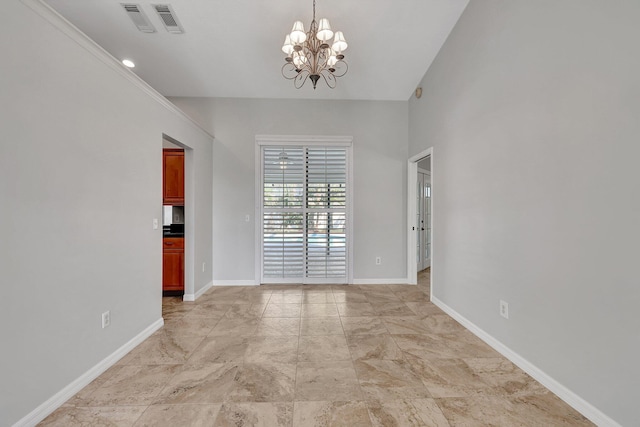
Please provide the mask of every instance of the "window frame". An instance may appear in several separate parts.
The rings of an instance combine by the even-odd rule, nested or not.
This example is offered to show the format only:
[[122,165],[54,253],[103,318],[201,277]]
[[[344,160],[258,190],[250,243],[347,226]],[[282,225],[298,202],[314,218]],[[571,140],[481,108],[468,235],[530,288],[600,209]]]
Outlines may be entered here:
[[[353,284],[353,156],[353,136],[311,136],[289,135],[255,135],[255,209],[254,213],[255,225],[255,283],[258,285],[265,282],[263,275],[263,217],[264,213],[263,206],[263,181],[264,173],[262,151],[263,146],[291,146],[314,147],[320,146],[331,147],[344,147],[346,151],[346,223],[346,284]],[[326,281],[306,279],[303,276],[302,281],[285,281],[281,283],[302,283],[306,284],[321,283],[327,283]],[[266,281],[273,284],[272,280]]]

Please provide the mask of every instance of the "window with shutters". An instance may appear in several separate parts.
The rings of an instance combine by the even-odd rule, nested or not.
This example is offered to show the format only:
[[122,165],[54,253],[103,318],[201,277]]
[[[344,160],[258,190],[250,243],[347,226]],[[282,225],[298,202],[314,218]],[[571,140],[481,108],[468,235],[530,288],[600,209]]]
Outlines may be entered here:
[[350,195],[349,182],[350,143],[337,143],[334,139],[324,144],[320,141],[301,141],[299,145],[290,140],[278,144],[277,140],[259,141],[261,164],[261,228],[261,283],[348,283],[350,275],[349,262],[349,199]]

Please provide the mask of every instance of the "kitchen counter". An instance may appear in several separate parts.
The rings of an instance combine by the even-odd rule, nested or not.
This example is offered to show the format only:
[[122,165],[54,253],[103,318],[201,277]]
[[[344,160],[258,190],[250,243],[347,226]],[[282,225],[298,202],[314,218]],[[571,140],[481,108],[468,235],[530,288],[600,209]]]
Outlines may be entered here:
[[174,225],[167,226],[163,226],[163,237],[184,237],[184,224],[172,224]]
[[182,232],[163,232],[163,237],[171,237],[184,238],[184,233]]

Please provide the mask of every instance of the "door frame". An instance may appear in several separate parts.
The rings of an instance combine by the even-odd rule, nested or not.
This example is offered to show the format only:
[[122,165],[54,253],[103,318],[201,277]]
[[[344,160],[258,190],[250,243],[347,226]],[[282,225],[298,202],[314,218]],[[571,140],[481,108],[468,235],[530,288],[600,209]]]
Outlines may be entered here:
[[183,301],[195,301],[195,179],[194,154],[193,148],[180,141],[164,133],[163,132],[162,138],[184,150],[184,193],[185,197],[184,206],[185,211],[184,248],[184,286]]
[[353,240],[354,236],[353,227],[353,141],[353,136],[294,135],[255,135],[255,157],[255,209],[254,213],[255,225],[255,268],[254,273],[255,285],[261,285],[262,279],[263,243],[262,245],[263,217],[262,200],[263,194],[262,181],[263,177],[262,146],[274,145],[279,146],[303,146],[307,145],[330,146],[341,146],[347,148],[347,203],[346,210],[347,218],[346,222],[347,230],[346,236],[347,240],[347,284],[353,284]]
[[[407,284],[417,285],[417,267],[416,252],[417,239],[415,231],[418,225],[416,222],[416,201],[418,162],[426,157],[430,157],[431,161],[431,186],[432,190],[431,205],[431,252],[430,256],[432,268],[434,264],[434,251],[433,237],[434,233],[433,226],[434,211],[433,207],[434,167],[433,146],[413,156],[408,159],[407,208]],[[431,292],[433,285],[433,280],[431,283]]]

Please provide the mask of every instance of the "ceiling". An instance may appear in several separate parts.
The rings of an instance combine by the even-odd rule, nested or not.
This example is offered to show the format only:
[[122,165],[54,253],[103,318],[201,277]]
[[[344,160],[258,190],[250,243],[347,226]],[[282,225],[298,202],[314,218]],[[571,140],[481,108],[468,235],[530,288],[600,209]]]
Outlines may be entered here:
[[[302,20],[307,30],[312,18],[312,0],[151,0],[43,0],[119,60],[129,58],[135,62],[134,72],[164,96],[377,100],[408,100],[470,0],[317,0],[316,19],[328,17],[334,30],[343,30],[349,46],[344,55],[350,69],[345,76],[338,79],[336,89],[329,89],[321,79],[315,92],[309,81],[300,89],[295,89],[292,81],[282,78],[281,71],[285,56],[280,49],[295,20]],[[159,3],[171,5],[186,33],[168,34],[151,5]],[[120,3],[138,3],[156,29],[155,33],[141,33],[134,25]]]

